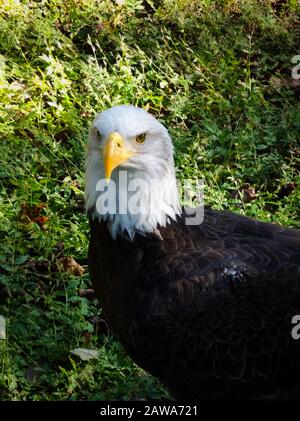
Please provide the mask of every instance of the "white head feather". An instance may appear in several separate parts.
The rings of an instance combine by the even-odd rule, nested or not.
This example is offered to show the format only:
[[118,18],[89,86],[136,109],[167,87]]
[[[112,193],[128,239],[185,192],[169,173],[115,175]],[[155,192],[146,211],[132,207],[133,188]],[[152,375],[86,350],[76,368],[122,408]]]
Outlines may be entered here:
[[[97,114],[90,130],[86,163],[86,204],[87,210],[92,209],[92,217],[107,222],[113,238],[120,234],[127,234],[132,240],[135,232],[148,233],[155,231],[158,226],[165,226],[170,220],[175,219],[177,214],[181,213],[175,174],[172,142],[166,128],[152,116],[144,110],[133,106],[121,105],[109,109]],[[98,181],[105,179],[104,163],[102,150],[106,139],[113,132],[118,132],[123,138],[127,147],[136,153],[113,171],[111,179],[115,184],[118,204],[121,195],[126,196],[128,201],[138,192],[131,191],[119,182],[120,171],[126,171],[128,182],[138,179],[151,185],[151,190],[149,195],[141,188],[139,194],[139,212],[131,212],[130,208],[124,213],[120,213],[113,207],[106,209],[101,209],[101,204],[98,200],[104,192],[97,190]],[[146,133],[146,138],[144,144],[137,144],[136,137],[142,133]]]

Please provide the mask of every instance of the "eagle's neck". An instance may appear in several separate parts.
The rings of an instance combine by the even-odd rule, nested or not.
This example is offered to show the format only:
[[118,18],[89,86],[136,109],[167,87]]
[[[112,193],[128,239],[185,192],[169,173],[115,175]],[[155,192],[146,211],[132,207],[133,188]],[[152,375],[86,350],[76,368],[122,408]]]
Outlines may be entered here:
[[[176,218],[181,212],[174,168],[174,165],[168,165],[164,167],[163,176],[159,179],[155,179],[153,174],[131,168],[124,169],[121,175],[121,170],[114,172],[109,186],[104,188],[104,181],[98,181],[104,179],[104,172],[100,162],[96,154],[87,157],[86,204],[87,210],[89,210],[93,219],[97,218],[101,222],[106,221],[113,238],[122,235],[133,239],[136,232],[144,234],[155,232],[159,226],[163,227]],[[112,206],[108,205],[108,197],[117,199]]]

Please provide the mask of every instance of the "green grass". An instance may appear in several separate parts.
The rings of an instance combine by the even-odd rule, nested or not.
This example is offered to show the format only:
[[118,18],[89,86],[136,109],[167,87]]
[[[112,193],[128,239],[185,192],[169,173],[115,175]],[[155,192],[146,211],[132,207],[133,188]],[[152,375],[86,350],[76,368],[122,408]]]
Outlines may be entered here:
[[[299,227],[300,112],[299,94],[289,87],[293,56],[299,53],[299,29],[300,9],[298,1],[170,0],[153,1],[129,0],[123,2],[88,0],[65,0],[31,1],[4,0],[0,4],[0,260],[0,313],[7,321],[7,340],[0,340],[0,391],[2,400],[95,399],[149,399],[169,396],[159,383],[132,363],[107,329],[96,302],[88,300],[80,291],[90,287],[88,273],[76,276],[58,264],[62,256],[73,256],[81,265],[86,263],[88,240],[88,225],[83,206],[85,144],[89,125],[95,113],[116,104],[131,103],[149,108],[169,129],[176,147],[176,162],[179,178],[205,178],[206,202],[220,209],[229,209],[265,220]],[[101,352],[98,360],[78,361],[69,351],[78,347],[97,349]],[[257,194],[251,201],[243,199],[246,182]]]

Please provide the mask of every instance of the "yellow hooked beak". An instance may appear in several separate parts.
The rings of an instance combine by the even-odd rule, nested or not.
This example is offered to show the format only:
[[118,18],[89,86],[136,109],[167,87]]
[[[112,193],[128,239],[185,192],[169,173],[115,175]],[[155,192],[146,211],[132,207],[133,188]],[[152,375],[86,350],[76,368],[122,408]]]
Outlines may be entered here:
[[111,132],[106,139],[103,152],[105,173],[106,181],[109,182],[111,177],[111,175],[114,169],[126,161],[132,156],[136,154],[135,153],[126,149],[125,142],[122,136],[117,132]]

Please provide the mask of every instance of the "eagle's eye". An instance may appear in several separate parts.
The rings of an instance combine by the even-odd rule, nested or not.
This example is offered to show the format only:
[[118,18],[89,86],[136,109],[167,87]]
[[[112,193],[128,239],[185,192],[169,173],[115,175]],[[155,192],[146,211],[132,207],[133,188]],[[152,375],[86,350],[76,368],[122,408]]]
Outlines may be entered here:
[[147,133],[143,133],[139,135],[136,137],[136,142],[139,144],[141,144],[145,142],[146,134]]
[[94,130],[95,128],[95,133],[97,138],[101,140],[102,138],[102,136],[99,130],[95,127]]

